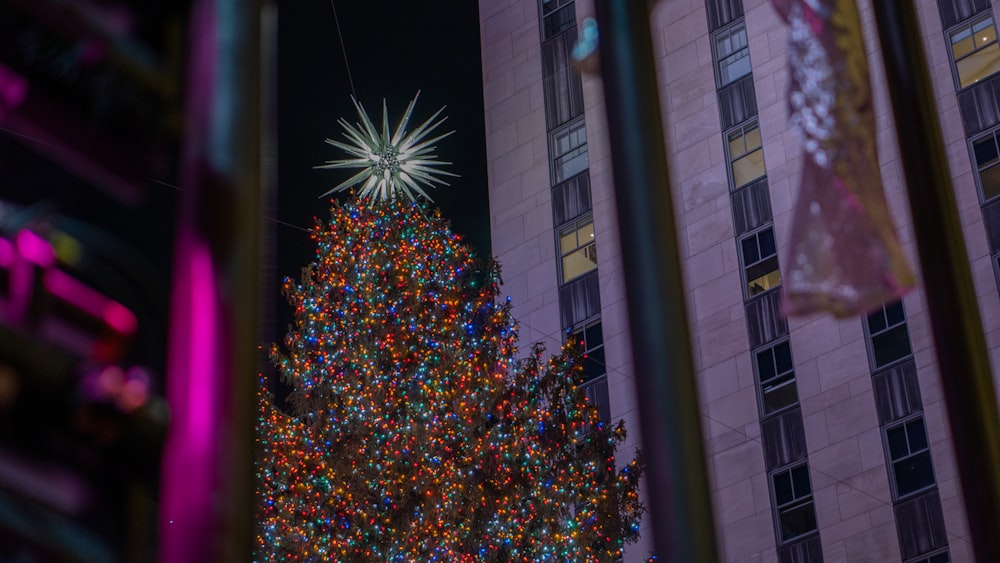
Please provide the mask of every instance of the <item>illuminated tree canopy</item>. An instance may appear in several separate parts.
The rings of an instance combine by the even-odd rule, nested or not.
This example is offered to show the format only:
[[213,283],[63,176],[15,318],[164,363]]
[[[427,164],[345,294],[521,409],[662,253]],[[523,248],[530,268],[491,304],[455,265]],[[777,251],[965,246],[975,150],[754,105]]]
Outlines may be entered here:
[[611,562],[619,559],[623,545],[636,539],[642,508],[637,496],[640,462],[616,463],[615,450],[626,435],[622,424],[604,424],[576,383],[582,375],[581,356],[570,348],[546,360],[539,346],[517,360],[517,330],[507,301],[499,299],[499,267],[479,262],[438,215],[405,198],[374,201],[354,197],[333,207],[329,221],[318,222],[313,234],[317,255],[298,281],[286,280],[284,292],[296,315],[282,346],[273,345],[271,358],[292,390],[285,409],[279,409],[261,385],[258,428],[256,561],[521,561]]

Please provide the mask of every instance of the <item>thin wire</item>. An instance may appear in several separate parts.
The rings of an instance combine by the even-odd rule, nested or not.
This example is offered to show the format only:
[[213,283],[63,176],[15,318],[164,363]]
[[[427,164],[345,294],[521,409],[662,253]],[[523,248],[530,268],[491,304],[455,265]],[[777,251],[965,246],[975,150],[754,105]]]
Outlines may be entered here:
[[[846,481],[818,468],[812,463],[807,462],[810,470],[829,479],[835,483],[842,485],[874,500],[884,506],[892,506],[894,502],[888,502]],[[760,438],[748,435],[743,429],[735,428],[712,416],[707,411],[706,406],[699,406],[699,412],[704,418],[721,426],[726,430],[736,433],[748,442],[752,442],[764,447]],[[561,340],[555,338],[556,333],[547,332],[537,328],[526,322],[517,321],[517,323],[541,334],[543,338],[552,340],[558,347],[562,347]],[[606,373],[612,372],[625,377],[632,377],[621,369],[605,364],[607,363],[596,361],[605,368]],[[958,536],[950,531],[945,531],[951,539],[967,543],[967,538]],[[563,330],[558,332],[562,334]]]
[[330,5],[332,9],[344,59],[350,86],[353,98],[357,98],[351,73],[345,46],[341,29],[334,2],[334,0],[330,0]]

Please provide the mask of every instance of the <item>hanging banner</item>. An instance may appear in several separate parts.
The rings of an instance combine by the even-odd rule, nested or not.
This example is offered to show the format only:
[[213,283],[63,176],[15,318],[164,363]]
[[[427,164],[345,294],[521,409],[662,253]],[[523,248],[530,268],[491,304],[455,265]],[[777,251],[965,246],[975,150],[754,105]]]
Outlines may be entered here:
[[804,161],[799,196],[793,212],[788,254],[783,262],[784,312],[788,315],[802,315],[825,311],[840,317],[859,315],[886,301],[900,297],[915,285],[914,273],[902,251],[887,205],[880,174],[876,145],[876,130],[867,59],[855,0],[771,0],[774,7],[789,26],[789,126],[801,137]]

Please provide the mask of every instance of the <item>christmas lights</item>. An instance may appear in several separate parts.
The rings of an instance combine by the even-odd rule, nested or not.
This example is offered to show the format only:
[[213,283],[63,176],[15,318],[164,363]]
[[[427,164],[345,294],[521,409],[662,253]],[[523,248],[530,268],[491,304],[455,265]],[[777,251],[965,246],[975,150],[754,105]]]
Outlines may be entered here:
[[297,283],[287,279],[283,290],[295,310],[295,321],[282,345],[272,347],[272,359],[293,391],[288,398],[289,414],[275,407],[261,385],[258,430],[256,561],[442,561],[455,562],[617,561],[625,543],[636,540],[642,507],[636,493],[642,465],[636,460],[618,467],[613,453],[626,434],[622,425],[604,424],[575,381],[582,377],[582,358],[572,348],[546,360],[536,345],[525,358],[517,361],[517,331],[507,302],[499,299],[499,267],[480,264],[440,216],[412,202],[398,199],[374,202],[353,198],[332,208],[331,219],[313,230],[318,252]]

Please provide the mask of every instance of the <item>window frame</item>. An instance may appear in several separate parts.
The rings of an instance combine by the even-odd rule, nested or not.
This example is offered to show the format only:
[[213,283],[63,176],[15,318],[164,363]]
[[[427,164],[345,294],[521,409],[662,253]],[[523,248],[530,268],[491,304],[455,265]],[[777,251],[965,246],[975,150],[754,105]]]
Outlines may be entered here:
[[[743,282],[742,286],[745,301],[749,301],[770,291],[775,291],[782,287],[780,265],[778,254],[777,241],[772,222],[768,222],[742,236],[737,238],[737,251],[742,273]],[[771,287],[765,288],[758,292],[751,294],[750,289],[750,283],[762,276],[750,279],[749,269],[766,263],[773,260],[775,266],[773,270],[769,270],[768,273],[778,271],[779,283]],[[759,255],[761,250],[760,235],[770,230],[774,246],[774,252],[765,257],[760,257],[752,263],[748,264],[744,249],[744,241],[752,238],[756,240],[757,251]]]
[[[996,75],[998,71],[983,77],[964,86],[962,85],[960,73],[958,67],[959,62],[992,45],[996,45],[1000,50],[1000,40],[998,36],[996,19],[993,15],[992,8],[978,13],[958,23],[944,31],[945,45],[948,54],[956,92],[960,92],[972,87],[981,82],[987,77]],[[976,24],[988,19],[993,20],[994,37],[993,41],[981,47],[975,47],[973,28]],[[952,36],[966,28],[973,37],[973,50],[956,59],[953,47]]]
[[[757,115],[722,132],[725,152],[727,160],[727,170],[730,192],[732,194],[762,178],[767,176],[767,168],[763,150],[763,137]],[[761,152],[762,173],[739,184],[735,176],[734,165],[737,161],[748,158],[757,151]],[[742,135],[744,150],[747,145],[746,140],[747,132],[756,129],[760,140],[759,147],[746,151],[734,158],[731,149],[731,136],[738,131]]]
[[[819,526],[815,505],[815,495],[812,488],[810,470],[806,459],[782,467],[770,472],[768,478],[776,537],[778,547],[789,545],[819,532]],[[793,495],[795,494],[795,483],[791,472],[804,467],[809,489],[809,494],[799,498],[794,498],[782,505],[778,503],[775,478],[781,474],[788,473]],[[813,529],[802,533],[785,538],[782,529],[782,514],[786,514],[807,504],[812,506]]]
[[[936,476],[933,464],[933,455],[931,451],[929,434],[927,428],[923,411],[921,411],[912,415],[883,426],[881,430],[887,470],[890,483],[890,488],[895,504],[927,492],[937,487]],[[903,494],[899,491],[895,466],[897,464],[924,454],[926,453],[931,472],[931,483]],[[902,428],[906,435],[907,454],[895,460],[892,455],[889,442],[889,431]],[[919,421],[923,429],[926,444],[925,448],[915,452],[910,450],[911,447],[907,425]]]
[[[586,212],[556,228],[556,251],[558,258],[558,281],[560,287],[580,278],[598,268],[596,252],[596,228],[594,224],[592,212]],[[577,274],[570,278],[566,277],[565,259],[588,247],[592,247],[593,259],[593,267]],[[567,252],[563,251],[562,239],[571,232],[575,234],[576,246]],[[592,237],[590,242],[580,243],[579,236],[581,228],[588,224],[591,224]]]
[[[968,146],[972,168],[975,173],[975,178],[981,207],[1000,198],[1000,188],[996,194],[987,198],[982,179],[982,171],[997,168],[1000,173],[1000,126],[968,139]],[[984,168],[980,168],[975,148],[976,143],[983,141],[985,139],[992,139],[998,155],[997,159]]]
[[[871,372],[879,372],[898,365],[913,357],[913,347],[909,336],[908,319],[906,315],[905,306],[900,298],[893,302],[880,305],[886,327],[873,334],[871,330],[869,319],[878,309],[872,311],[862,317],[863,328],[865,334]],[[906,354],[881,365],[877,363],[875,347],[875,338],[888,333],[900,327],[905,331],[907,345],[910,351]],[[899,303],[903,316],[903,321],[889,326],[887,307]]]
[[[749,49],[749,38],[746,28],[745,18],[741,17],[712,32],[711,37],[711,45],[713,60],[713,66],[717,88],[720,90],[738,81],[744,77],[752,74],[752,62]],[[748,63],[748,71],[745,73],[726,81],[722,74],[722,64],[724,60],[719,51],[718,42],[725,36],[732,38],[737,28],[742,28],[745,46],[742,48],[729,54],[724,58],[731,58],[738,52],[745,50]]]
[[[548,135],[550,179],[552,187],[589,170],[589,153],[586,123],[582,114],[576,118],[550,131]],[[568,175],[560,175],[561,168],[559,164],[560,160],[582,148],[581,154],[586,158],[587,164],[580,170]],[[558,144],[560,139],[564,137],[568,138],[575,132],[580,130],[583,134],[583,142],[577,145],[573,145],[566,151],[558,152]]]
[[1000,252],[991,256],[994,268],[995,275],[998,287],[1000,287]]
[[[795,365],[789,338],[785,337],[757,349],[752,352],[753,369],[755,374],[760,417],[763,419],[778,416],[799,404],[797,388],[797,383]],[[780,382],[775,388],[783,388],[791,385],[795,396],[795,401],[770,411],[767,410],[766,394],[760,372],[758,356],[769,351],[775,374],[769,381],[778,380],[790,375],[789,379]],[[775,352],[776,348],[783,345],[788,346],[789,359],[791,366],[789,370],[779,373]]]

